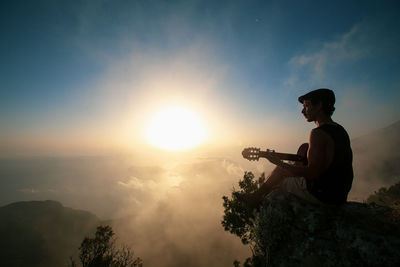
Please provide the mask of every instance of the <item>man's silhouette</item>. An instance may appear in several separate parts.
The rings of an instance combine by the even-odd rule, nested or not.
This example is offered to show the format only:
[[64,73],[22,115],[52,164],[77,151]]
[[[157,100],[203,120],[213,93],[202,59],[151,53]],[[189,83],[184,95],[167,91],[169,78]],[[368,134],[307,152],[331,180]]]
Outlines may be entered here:
[[352,154],[349,137],[344,128],[331,119],[334,110],[335,96],[332,90],[328,89],[317,89],[299,97],[299,102],[303,104],[303,108],[302,112],[308,122],[314,122],[318,126],[311,131],[309,139],[309,149],[307,154],[308,164],[304,166],[293,165],[285,163],[277,157],[273,155],[266,157],[270,162],[276,165],[276,168],[272,171],[267,180],[258,191],[251,195],[243,196],[251,207],[255,207],[262,201],[263,197],[275,188],[279,186],[282,190],[292,193],[313,203],[337,204],[341,204],[345,203],[353,181]]

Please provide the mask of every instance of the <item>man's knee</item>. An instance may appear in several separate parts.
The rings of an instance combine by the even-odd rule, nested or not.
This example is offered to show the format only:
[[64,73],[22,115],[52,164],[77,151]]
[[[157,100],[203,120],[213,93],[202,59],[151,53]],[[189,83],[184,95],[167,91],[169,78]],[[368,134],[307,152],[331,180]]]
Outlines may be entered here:
[[289,172],[281,168],[277,167],[275,167],[272,171],[270,175],[271,176],[276,176],[287,177],[291,176]]

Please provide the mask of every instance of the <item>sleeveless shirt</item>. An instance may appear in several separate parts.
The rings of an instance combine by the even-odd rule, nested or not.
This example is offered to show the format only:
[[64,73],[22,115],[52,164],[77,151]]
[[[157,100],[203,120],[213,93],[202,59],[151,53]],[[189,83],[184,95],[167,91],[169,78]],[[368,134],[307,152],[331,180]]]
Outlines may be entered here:
[[353,156],[350,144],[350,139],[345,129],[340,124],[325,124],[315,129],[322,130],[332,138],[334,143],[334,155],[331,163],[326,170],[322,173],[318,179],[311,181],[307,181],[307,188],[310,193],[322,202],[329,204],[342,204],[346,202],[348,194],[351,188],[354,176],[352,164]]

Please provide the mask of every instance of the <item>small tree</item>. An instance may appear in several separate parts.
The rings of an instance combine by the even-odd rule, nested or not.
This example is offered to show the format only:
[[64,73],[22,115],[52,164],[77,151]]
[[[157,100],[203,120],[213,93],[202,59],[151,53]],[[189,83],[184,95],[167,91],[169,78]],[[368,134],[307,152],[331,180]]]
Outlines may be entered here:
[[[244,267],[253,266],[262,266],[262,260],[257,257],[254,253],[254,247],[252,243],[254,239],[254,233],[250,230],[254,225],[254,211],[249,209],[247,204],[242,196],[253,193],[258,190],[265,181],[265,174],[263,173],[256,181],[252,172],[245,172],[243,179],[239,181],[239,185],[240,189],[238,190],[233,189],[231,197],[223,196],[224,217],[221,223],[225,230],[239,237],[244,245],[249,244],[253,252],[253,258],[247,258],[243,265]],[[235,260],[233,264],[236,267],[240,266],[240,261]]]
[[[134,258],[134,252],[124,245],[117,250],[115,243],[116,241],[115,234],[110,226],[106,225],[107,226],[98,226],[94,238],[85,237],[79,248],[79,257],[83,267],[141,267],[143,264],[141,258]],[[77,265],[73,259],[71,259],[70,267],[76,267]]]
[[367,198],[367,203],[375,203],[379,205],[392,207],[393,208],[399,208],[400,196],[400,182],[399,182],[387,188],[383,187],[376,191]]
[[374,203],[383,206],[387,206],[393,209],[392,214],[393,215],[392,220],[396,221],[396,222],[400,223],[400,182],[399,182],[387,188],[383,187],[376,191],[371,195],[367,198],[367,203]]

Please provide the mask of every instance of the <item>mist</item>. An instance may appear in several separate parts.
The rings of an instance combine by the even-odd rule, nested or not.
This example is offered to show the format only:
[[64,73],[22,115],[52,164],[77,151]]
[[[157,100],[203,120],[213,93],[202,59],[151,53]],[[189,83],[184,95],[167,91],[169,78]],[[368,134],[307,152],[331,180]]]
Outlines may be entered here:
[[400,159],[400,153],[397,149],[400,145],[400,123],[399,121],[386,127],[382,128],[370,133],[353,139],[352,144],[354,159],[353,167],[355,176],[352,189],[349,196],[350,199],[358,201],[364,201],[366,197],[373,193],[382,187],[388,187],[400,181],[400,169],[398,163]]
[[[48,158],[40,157],[0,159],[1,192],[0,197],[0,206],[16,201],[53,199],[60,202],[65,206],[92,212],[104,222],[112,225],[120,242],[129,245],[147,266],[230,266],[234,259],[242,260],[251,254],[250,249],[240,243],[239,239],[224,231],[220,223],[223,215],[222,196],[229,195],[245,171],[252,171],[257,176],[264,172],[268,173],[273,166],[265,161],[249,162],[241,158],[240,152],[243,147],[239,146],[200,153],[180,153],[163,157],[159,155],[152,160],[135,155],[91,157],[60,157]],[[383,186],[391,185],[399,180],[399,170],[395,164],[400,156],[393,148],[399,144],[399,123],[367,135],[352,139],[355,176],[349,200],[363,201],[376,190]],[[297,148],[293,147],[292,151],[284,151],[295,153]]]
[[222,196],[229,194],[243,174],[247,162],[237,162],[233,158],[212,157],[214,158],[196,157],[190,158],[184,157],[165,164],[137,164],[134,156],[104,157],[50,158],[3,159],[0,163],[0,175],[2,179],[0,206],[16,201],[53,199],[60,202],[65,206],[92,212],[105,222],[112,225],[121,243],[130,245],[136,255],[142,258],[147,266],[230,266],[234,259],[243,259],[250,255],[250,249],[241,244],[240,240],[224,231],[220,223],[223,213]]

